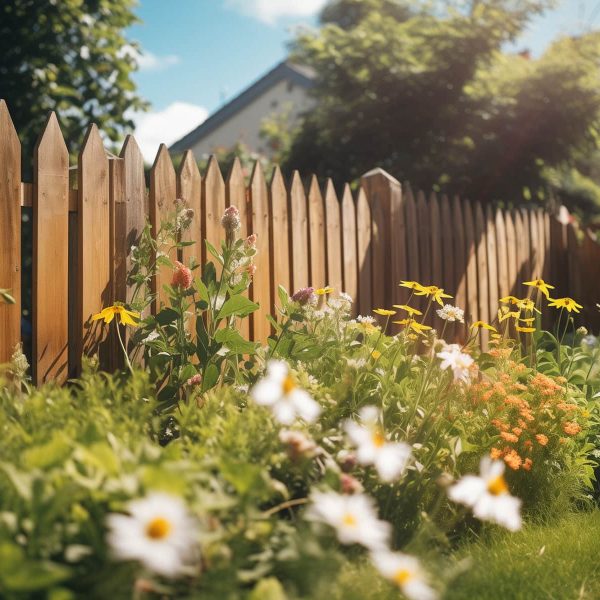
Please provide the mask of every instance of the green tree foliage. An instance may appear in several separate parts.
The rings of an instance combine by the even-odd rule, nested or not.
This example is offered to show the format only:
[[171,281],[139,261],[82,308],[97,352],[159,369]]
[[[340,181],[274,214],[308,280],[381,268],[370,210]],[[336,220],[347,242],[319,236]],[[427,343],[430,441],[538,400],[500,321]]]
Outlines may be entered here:
[[408,179],[421,188],[461,194],[483,200],[518,201],[524,197],[544,197],[551,169],[557,182],[558,174],[597,147],[596,128],[600,106],[600,33],[558,39],[537,59],[503,50],[549,2],[530,0],[481,0],[468,3],[456,1],[412,2],[405,0],[334,0],[323,10],[320,30],[300,32],[293,46],[293,59],[313,67],[317,71],[316,108],[308,114],[287,155],[287,166],[332,177],[339,182],[355,179],[374,166],[381,166],[400,179]]
[[25,149],[29,151],[41,131],[48,112],[55,109],[60,119],[62,131],[71,150],[80,144],[85,127],[94,121],[110,139],[115,141],[121,137],[124,129],[132,127],[133,123],[123,115],[129,109],[142,109],[144,104],[135,92],[135,86],[130,76],[137,66],[135,45],[128,42],[122,31],[136,21],[132,9],[135,0],[13,0],[0,3],[0,96],[6,100],[12,117]]

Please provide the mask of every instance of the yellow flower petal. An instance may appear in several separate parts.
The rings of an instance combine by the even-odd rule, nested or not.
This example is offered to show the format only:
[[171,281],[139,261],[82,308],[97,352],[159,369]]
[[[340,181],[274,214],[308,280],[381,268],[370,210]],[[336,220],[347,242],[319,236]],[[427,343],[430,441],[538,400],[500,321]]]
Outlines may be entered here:
[[497,329],[486,322],[481,320],[474,322],[471,326],[471,328],[482,328],[490,331],[497,332]]
[[407,312],[411,315],[419,315],[417,316],[423,315],[421,311],[417,309],[407,305],[392,305],[396,308],[403,310]]
[[323,295],[330,294],[335,290],[331,287],[327,286],[326,287],[317,289],[314,293],[317,295]]
[[392,316],[396,314],[396,311],[380,308],[378,308],[373,310],[373,312],[379,315],[384,316]]

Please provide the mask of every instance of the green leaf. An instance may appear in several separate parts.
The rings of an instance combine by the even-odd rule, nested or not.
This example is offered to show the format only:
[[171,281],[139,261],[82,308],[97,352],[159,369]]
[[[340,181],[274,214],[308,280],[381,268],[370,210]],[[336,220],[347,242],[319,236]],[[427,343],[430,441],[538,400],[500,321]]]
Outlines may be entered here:
[[237,295],[229,298],[223,305],[217,316],[218,319],[223,319],[233,315],[240,317],[246,316],[259,308],[259,305],[253,302],[246,297],[241,295]]
[[162,326],[170,324],[178,319],[179,315],[174,309],[170,308],[163,308],[155,317],[157,322]]
[[289,296],[287,290],[282,285],[278,285],[278,295],[280,302],[282,308],[284,308],[288,305],[289,301]]
[[256,344],[252,342],[245,340],[235,328],[225,328],[217,331],[215,335],[215,340],[224,345],[232,352],[238,354],[251,354],[255,352]]
[[202,384],[202,391],[204,392],[210,389],[215,386],[219,378],[220,373],[218,367],[214,363],[210,363],[206,368],[203,375]]
[[213,257],[215,257],[220,264],[223,264],[223,259],[221,255],[213,245],[207,240],[205,240],[205,244],[208,251]]

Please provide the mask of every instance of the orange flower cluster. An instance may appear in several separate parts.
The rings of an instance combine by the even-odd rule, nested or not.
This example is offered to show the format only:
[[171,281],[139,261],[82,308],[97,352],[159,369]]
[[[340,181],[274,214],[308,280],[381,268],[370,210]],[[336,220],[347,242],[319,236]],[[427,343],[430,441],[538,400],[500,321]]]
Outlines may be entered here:
[[582,414],[578,406],[570,400],[565,379],[561,377],[551,377],[538,373],[533,375],[521,364],[508,359],[501,352],[500,348],[495,353],[500,371],[494,380],[482,380],[471,385],[467,393],[471,406],[489,420],[490,428],[485,431],[497,439],[497,443],[491,449],[490,454],[493,459],[503,459],[508,467],[514,470],[530,471],[536,460],[543,459],[550,449],[568,441],[568,436],[578,435],[583,429],[577,418]]

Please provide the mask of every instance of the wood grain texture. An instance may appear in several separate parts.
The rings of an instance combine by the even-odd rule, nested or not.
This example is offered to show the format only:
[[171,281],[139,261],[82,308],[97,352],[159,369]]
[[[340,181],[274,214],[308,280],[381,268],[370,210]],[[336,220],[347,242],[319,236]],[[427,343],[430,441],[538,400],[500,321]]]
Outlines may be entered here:
[[[221,224],[221,220],[225,210],[226,199],[225,184],[216,158],[213,154],[209,160],[206,172],[202,181],[202,204],[203,208],[202,217],[202,230],[204,233],[204,238],[220,251],[222,241],[224,240],[225,235]],[[220,274],[220,265],[215,264],[218,276]],[[206,254],[206,260],[213,260],[212,257]]]
[[407,263],[407,279],[417,281],[425,285],[431,285],[428,281],[423,280],[420,264],[419,247],[419,224],[417,218],[416,205],[414,197],[410,186],[406,185],[403,201],[405,211],[406,233]]
[[361,186],[358,191],[356,209],[357,241],[358,290],[357,298],[358,302],[357,312],[364,315],[369,314],[373,307],[372,292],[372,224],[371,211],[363,188]]
[[519,236],[519,223],[518,219],[516,220],[518,240],[518,250],[520,257],[520,272],[519,283],[532,279],[532,270],[530,258],[531,256],[531,248],[529,222],[529,217],[527,209],[520,209],[515,212],[520,216],[520,229],[521,233]]
[[[373,308],[388,308],[389,291],[386,294],[386,290],[389,277],[389,271],[386,267],[387,260],[389,257],[388,246],[381,240],[385,236],[386,220],[385,207],[381,202],[376,202],[371,205],[371,245],[372,249],[371,253],[372,263],[371,273],[372,289],[371,294],[372,298]],[[386,318],[378,315],[377,318],[381,325],[385,324]]]
[[432,284],[439,285],[432,280],[431,237],[431,224],[428,205],[423,192],[421,190],[417,195],[416,212],[418,227],[418,242],[419,254],[420,280],[429,285]]
[[[475,226],[475,236],[477,253],[478,279],[478,312],[477,319],[489,322],[490,318],[489,309],[489,290],[488,271],[486,225],[485,219],[482,207],[480,203],[476,201],[474,210]],[[489,338],[487,330],[481,329],[480,336],[483,347],[487,347],[487,342]]]
[[[443,283],[442,241],[442,227],[439,202],[436,193],[431,193],[429,201],[429,214],[431,246],[431,280],[432,284],[442,287]],[[438,317],[436,312],[433,324],[437,331],[441,331],[444,322]]]
[[454,271],[454,287],[447,291],[454,296],[454,304],[462,308],[465,306],[467,299],[467,268],[466,247],[464,219],[460,200],[456,195],[452,202],[452,226],[454,233],[453,253]]
[[32,293],[33,339],[32,371],[34,383],[38,385],[52,380],[62,384],[68,376],[68,323],[69,303],[68,282],[69,275],[68,252],[68,237],[69,155],[55,113],[51,112],[47,120],[43,132],[34,149],[33,226],[33,270]]
[[271,293],[273,300],[277,302],[277,289],[280,284],[287,290],[288,294],[292,295],[291,283],[290,222],[288,212],[288,197],[285,183],[279,166],[274,168],[269,190],[269,195],[271,222],[271,248],[270,252],[272,280]]
[[497,247],[495,225],[495,221],[492,207],[488,204],[485,211],[486,227],[487,257],[488,286],[489,318],[493,321],[497,316],[499,292],[498,273],[498,266]]
[[463,214],[465,230],[465,253],[467,284],[467,300],[465,308],[465,315],[468,320],[472,322],[476,320],[479,311],[478,306],[478,292],[477,265],[477,241],[475,235],[475,228],[473,211],[471,202],[465,201],[463,204]]
[[[401,297],[401,291],[397,286],[400,279],[406,278],[406,242],[405,219],[401,186],[399,182],[382,169],[378,168],[368,172],[361,177],[361,185],[371,209],[372,221],[372,233],[373,255],[380,257],[383,262],[373,260],[373,301],[376,305],[377,301],[391,304]],[[380,291],[376,286],[383,286]]]
[[536,279],[541,277],[542,272],[540,256],[540,252],[541,250],[538,236],[539,232],[537,222],[537,216],[535,210],[528,210],[530,248],[530,259],[531,277]]
[[[240,217],[241,226],[239,232],[239,237],[244,238],[249,235],[249,222],[250,218],[248,212],[248,191],[246,187],[244,174],[239,160],[236,156],[233,162],[225,184],[226,200],[227,207],[234,206],[238,208]],[[236,321],[236,327],[244,339],[249,339],[250,333],[250,318],[243,318]],[[205,246],[202,237],[199,237],[200,246]],[[243,295],[248,296],[247,291]]]
[[453,225],[452,212],[450,202],[447,196],[443,195],[441,199],[440,207],[440,211],[442,227],[442,239],[441,237],[443,261],[442,259],[443,269],[443,278],[441,284],[436,284],[451,292],[455,287],[454,256],[454,252]]
[[506,210],[504,216],[506,231],[507,261],[508,259],[508,294],[513,295],[517,295],[517,283],[519,268],[518,260],[519,260],[517,244],[516,229],[512,214]]
[[[176,197],[182,200],[187,208],[193,211],[190,226],[182,232],[181,241],[194,242],[193,245],[183,247],[181,252],[182,256],[182,262],[190,268],[193,264],[200,264],[202,260],[202,250],[204,245],[202,231],[202,179],[195,159],[191,150],[187,150],[184,154],[176,174]],[[245,223],[240,211],[240,219],[245,232]],[[196,271],[193,275],[198,276],[200,272]]]
[[[95,125],[91,125],[87,131],[83,146],[79,156],[78,175],[79,202],[78,209],[78,271],[77,286],[78,308],[77,315],[78,331],[75,343],[78,350],[75,358],[77,362],[75,369],[79,370],[82,353],[89,356],[99,351],[101,342],[106,338],[107,330],[101,321],[90,321],[91,316],[97,313],[110,304],[112,290],[110,256],[110,239],[109,172],[108,162],[99,132]],[[104,351],[100,354],[101,364],[107,363]]]
[[253,260],[257,268],[250,289],[250,298],[259,304],[260,308],[250,316],[250,325],[253,339],[265,343],[271,331],[271,327],[266,317],[272,313],[270,254],[270,237],[269,233],[270,225],[269,202],[266,182],[261,164],[257,161],[254,166],[249,187],[249,202],[248,209],[250,214],[252,231],[257,235],[257,254]]
[[325,212],[324,201],[319,186],[317,178],[313,175],[310,181],[308,196],[308,218],[310,271],[310,285],[316,288],[324,287],[330,283],[327,280],[327,242],[325,228]]
[[496,208],[495,215],[495,223],[496,245],[497,259],[498,281],[498,290],[499,298],[509,295],[511,287],[509,281],[509,266],[507,239],[506,228],[503,211]]
[[325,211],[326,233],[327,261],[327,279],[328,285],[332,286],[337,293],[344,291],[343,276],[342,253],[342,237],[341,226],[340,203],[338,199],[331,178],[326,181],[325,196]]
[[0,100],[0,269],[0,288],[8,290],[15,300],[14,304],[0,303],[0,364],[8,362],[16,346],[20,341],[21,295],[21,216],[20,200],[21,186],[21,146],[4,100]]
[[[176,174],[176,197],[183,201],[188,210],[194,211],[189,227],[181,232],[180,240],[187,242],[194,242],[193,245],[185,246],[181,249],[181,262],[191,268],[198,264],[199,268],[193,270],[194,279],[201,276],[202,252],[204,245],[202,234],[202,179],[195,159],[191,150],[187,150],[184,154]],[[187,331],[194,339],[196,328],[196,315],[195,308],[192,304],[187,318]],[[243,320],[242,326],[246,335],[248,331],[247,320]]]
[[341,206],[342,244],[343,270],[344,291],[351,296],[354,301],[352,308],[352,315],[356,316],[356,302],[358,295],[357,242],[356,209],[350,188],[347,183],[344,188]]
[[298,171],[294,171],[292,177],[289,194],[289,205],[291,221],[291,252],[292,274],[292,293],[301,288],[309,285],[310,275],[308,231],[307,201],[302,183]]

